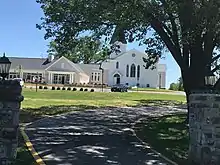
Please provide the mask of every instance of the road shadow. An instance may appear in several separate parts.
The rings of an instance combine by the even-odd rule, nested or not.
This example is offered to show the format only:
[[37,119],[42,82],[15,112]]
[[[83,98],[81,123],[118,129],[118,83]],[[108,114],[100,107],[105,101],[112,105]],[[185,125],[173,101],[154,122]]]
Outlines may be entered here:
[[84,105],[60,105],[56,106],[50,105],[52,106],[43,106],[39,108],[25,108],[20,111],[20,123],[28,123],[33,122],[40,119],[50,116],[51,116],[68,113],[68,112],[79,111],[87,109],[94,109],[99,107]]
[[187,103],[178,101],[170,100],[148,100],[143,99],[141,100],[133,100],[139,102],[138,106],[171,106],[175,108],[179,108],[184,109],[186,108],[186,104]]
[[179,165],[183,165],[187,164],[188,150],[189,142],[188,129],[184,121],[185,121],[186,117],[186,114],[175,114],[166,116],[158,117],[151,117],[143,119],[140,123],[136,124],[135,129],[136,132],[138,136],[139,137],[146,142],[155,149],[179,164]]
[[135,165],[158,164],[163,165],[168,164],[158,155],[154,153],[148,148],[139,142],[132,132],[131,127],[132,123],[138,119],[140,111],[130,108],[116,108],[108,107],[108,108],[80,111],[76,111],[66,115],[62,115],[34,122],[26,128],[26,131],[35,148],[47,165],[62,164],[68,165],[72,164],[77,165],[130,165]]
[[14,164],[15,165],[37,165],[34,160],[32,156],[28,150],[26,146],[23,138],[20,132],[18,135],[18,144],[17,155],[16,160]]

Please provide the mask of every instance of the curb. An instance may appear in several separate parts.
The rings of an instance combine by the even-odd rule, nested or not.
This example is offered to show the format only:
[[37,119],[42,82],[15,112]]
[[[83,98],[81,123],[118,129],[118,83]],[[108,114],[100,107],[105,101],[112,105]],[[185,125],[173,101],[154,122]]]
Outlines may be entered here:
[[33,157],[35,161],[38,165],[46,165],[39,155],[34,148],[33,145],[30,140],[27,134],[26,135],[24,128],[25,130],[25,127],[21,127],[20,130],[22,136],[28,149]]
[[133,123],[131,129],[132,127],[132,131],[133,135],[137,138],[140,143],[141,141],[141,144],[143,144],[145,148],[149,149],[150,150],[156,154],[160,157],[168,162],[172,165],[179,165],[177,163],[171,160],[162,154],[157,151],[153,149],[152,148],[149,144],[145,142],[137,136],[137,135],[134,128],[136,124],[140,122],[143,118],[138,119],[137,121]]

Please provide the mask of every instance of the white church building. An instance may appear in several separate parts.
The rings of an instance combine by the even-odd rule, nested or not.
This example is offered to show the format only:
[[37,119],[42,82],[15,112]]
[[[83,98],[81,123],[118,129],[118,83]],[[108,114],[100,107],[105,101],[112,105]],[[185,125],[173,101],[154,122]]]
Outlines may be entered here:
[[120,54],[118,54],[114,53],[110,55],[110,59],[102,64],[102,67],[104,70],[106,78],[105,79],[107,84],[111,86],[111,85],[118,84],[125,84],[131,86],[149,87],[154,88],[165,88],[166,84],[166,65],[164,64],[156,64],[155,69],[145,69],[144,64],[143,57],[146,57],[146,54],[139,51],[135,49],[132,49],[128,51],[126,51],[126,46],[121,43],[120,43],[124,49],[122,49]]
[[120,34],[115,37],[114,38],[114,34],[111,42],[116,44],[120,46],[120,53],[112,53],[108,59],[100,64],[77,64],[72,62],[63,56],[59,58],[54,58],[52,55],[47,58],[33,58],[11,57],[9,59],[12,63],[10,70],[9,78],[23,78],[25,82],[31,82],[36,79],[42,82],[49,84],[100,84],[104,83],[110,86],[117,84],[125,84],[130,86],[134,86],[156,88],[166,88],[166,64],[155,64],[155,69],[145,69],[144,64],[143,57],[147,57],[146,54],[135,49],[127,50],[127,43],[123,35]]

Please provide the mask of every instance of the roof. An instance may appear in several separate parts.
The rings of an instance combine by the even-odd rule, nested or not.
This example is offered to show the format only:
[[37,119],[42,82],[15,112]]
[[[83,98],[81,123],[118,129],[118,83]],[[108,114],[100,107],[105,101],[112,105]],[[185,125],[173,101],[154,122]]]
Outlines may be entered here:
[[86,74],[90,75],[91,71],[94,70],[99,70],[99,67],[101,67],[97,64],[77,64]]
[[44,70],[44,69],[46,66],[51,64],[51,63],[46,65],[42,65],[46,60],[46,58],[30,58],[14,57],[8,57],[11,62],[11,69],[18,69],[18,66],[21,65],[22,67],[22,69],[31,70]]
[[[21,65],[23,70],[41,70],[43,71],[51,66],[58,60],[61,58],[63,58],[67,60],[73,67],[74,68],[79,72],[89,74],[91,73],[91,70],[99,70],[99,65],[97,64],[76,64],[72,62],[64,57],[61,57],[57,59],[55,59],[51,62],[48,63],[48,59],[46,58],[33,58],[15,57],[9,57],[9,59],[11,62],[11,70],[18,69],[19,65]],[[56,71],[68,71],[70,70],[60,69]]]
[[116,56],[117,57],[110,58],[110,60],[114,60],[126,54],[132,52],[130,51],[135,51],[136,52],[147,56],[148,55],[144,53],[139,51],[140,50],[138,50],[134,48],[130,50],[122,53]]
[[113,44],[117,41],[124,43],[122,44],[127,44],[126,37],[125,36],[124,29],[117,26],[115,29],[111,39],[110,44]]

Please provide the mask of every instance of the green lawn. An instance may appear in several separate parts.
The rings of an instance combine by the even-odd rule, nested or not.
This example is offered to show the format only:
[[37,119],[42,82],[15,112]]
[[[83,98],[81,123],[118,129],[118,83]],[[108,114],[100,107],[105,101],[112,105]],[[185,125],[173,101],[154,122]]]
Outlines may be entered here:
[[175,162],[179,165],[186,165],[188,148],[188,131],[187,127],[184,122],[186,118],[186,114],[177,114],[173,115],[154,118],[149,118],[145,119],[140,123],[136,125],[135,129],[138,136],[139,137],[146,142],[154,149],[158,151]]
[[[39,90],[36,93],[35,89],[31,89],[23,88],[24,101],[22,103],[22,109],[20,115],[20,123],[27,123],[39,119],[48,115],[53,115],[60,114],[77,110],[83,110],[89,108],[96,108],[109,106],[113,107],[136,106],[143,106],[156,105],[160,106],[169,105],[177,105],[185,103],[185,97],[176,95],[157,94],[137,93],[139,92],[117,93],[86,92],[74,91],[65,91]],[[16,164],[17,165],[23,164],[21,160],[25,160],[25,165],[33,165],[34,163],[33,159],[30,155],[23,143],[20,139],[20,147],[18,153],[18,160]]]
[[175,92],[173,90],[163,89],[147,88],[137,88],[135,89],[130,89],[133,91],[143,91],[156,92]]
[[148,105],[149,100],[151,102],[157,100],[168,100],[181,102],[185,102],[185,96],[174,95],[160,94],[151,94],[134,92],[122,93],[106,93],[96,92],[64,91],[40,90],[39,89],[37,93],[33,88],[32,90],[28,89],[24,89],[23,94],[25,98],[24,102],[22,103],[22,107],[25,108],[39,108],[43,106],[59,105],[63,105],[86,106],[98,106],[96,107],[105,106],[133,106]]

